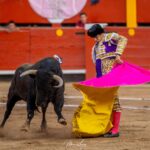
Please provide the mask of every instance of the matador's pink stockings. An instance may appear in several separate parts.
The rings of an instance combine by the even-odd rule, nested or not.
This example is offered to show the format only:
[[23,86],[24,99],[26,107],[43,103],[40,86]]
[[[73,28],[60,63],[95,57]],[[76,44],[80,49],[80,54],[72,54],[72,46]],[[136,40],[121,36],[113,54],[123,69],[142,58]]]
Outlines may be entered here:
[[114,134],[119,133],[119,127],[121,115],[121,112],[113,111],[113,128],[111,129],[111,133]]

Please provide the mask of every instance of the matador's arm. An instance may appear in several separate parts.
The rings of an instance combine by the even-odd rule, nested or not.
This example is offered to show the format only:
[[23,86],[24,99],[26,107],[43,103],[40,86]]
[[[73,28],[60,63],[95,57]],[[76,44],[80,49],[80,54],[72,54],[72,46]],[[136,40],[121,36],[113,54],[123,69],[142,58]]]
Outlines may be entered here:
[[116,33],[113,33],[112,38],[112,40],[115,40],[117,44],[117,48],[115,53],[117,54],[115,55],[122,55],[123,52],[127,44],[127,38],[123,36]]

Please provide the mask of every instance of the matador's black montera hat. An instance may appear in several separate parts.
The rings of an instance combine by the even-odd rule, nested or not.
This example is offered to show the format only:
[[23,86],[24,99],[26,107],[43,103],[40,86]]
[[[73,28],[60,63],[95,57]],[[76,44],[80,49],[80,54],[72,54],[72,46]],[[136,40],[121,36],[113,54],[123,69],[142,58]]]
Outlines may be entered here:
[[96,24],[94,24],[87,32],[88,36],[92,37],[93,38],[97,36],[99,34],[100,34],[104,33],[104,29],[100,26],[102,25]]

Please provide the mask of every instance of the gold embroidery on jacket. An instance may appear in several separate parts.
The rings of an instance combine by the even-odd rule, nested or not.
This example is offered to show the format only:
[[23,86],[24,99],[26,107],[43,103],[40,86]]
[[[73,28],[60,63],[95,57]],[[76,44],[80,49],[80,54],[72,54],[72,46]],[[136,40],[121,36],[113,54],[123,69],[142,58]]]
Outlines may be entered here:
[[115,60],[116,59],[112,59],[106,58],[102,60],[102,74],[104,75],[108,73],[112,70]]
[[128,40],[124,37],[119,35],[120,34],[114,33],[108,33],[104,35],[106,36],[105,37],[104,41],[107,42],[108,42],[108,46],[111,46],[113,43],[113,45],[117,45],[117,47],[115,51],[113,52],[108,52],[107,54],[105,46],[101,41],[97,46],[95,46],[96,55],[96,59],[104,59],[110,57],[115,57],[116,55],[117,54],[122,55],[123,52],[125,47],[126,47],[127,41]]
[[110,53],[98,54],[96,55],[96,59],[104,59],[110,57],[116,57],[116,56],[115,52],[108,52]]

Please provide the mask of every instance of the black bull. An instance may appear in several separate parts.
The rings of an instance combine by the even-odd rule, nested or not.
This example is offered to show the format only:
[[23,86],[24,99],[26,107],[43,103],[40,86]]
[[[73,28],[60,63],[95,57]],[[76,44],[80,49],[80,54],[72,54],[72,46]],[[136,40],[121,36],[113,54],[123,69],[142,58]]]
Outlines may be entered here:
[[49,102],[52,102],[54,106],[54,109],[56,113],[58,118],[58,122],[66,126],[66,122],[61,112],[64,102],[64,84],[62,71],[59,62],[52,57],[48,57],[50,58],[45,58],[39,61],[33,65],[29,64],[27,64],[23,65],[18,68],[17,69],[11,83],[8,94],[8,99],[6,107],[6,109],[3,120],[0,127],[4,127],[6,121],[9,117],[13,108],[17,101],[23,100],[27,102],[27,119],[23,128],[24,130],[28,130],[30,126],[31,121],[34,116],[34,110],[38,110],[38,106],[40,106],[42,110],[42,116],[41,129],[44,130],[46,129],[46,120],[45,115]]

